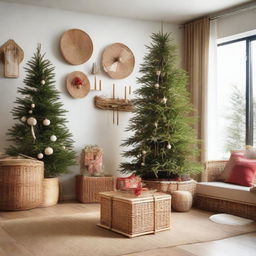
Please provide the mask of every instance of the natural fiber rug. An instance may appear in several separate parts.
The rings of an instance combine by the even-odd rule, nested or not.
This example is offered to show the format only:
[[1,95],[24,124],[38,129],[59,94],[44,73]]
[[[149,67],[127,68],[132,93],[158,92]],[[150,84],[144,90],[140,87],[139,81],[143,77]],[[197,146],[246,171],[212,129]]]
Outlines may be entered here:
[[209,217],[210,220],[214,222],[219,224],[234,225],[245,225],[253,222],[253,220],[248,219],[236,216],[229,214],[221,213],[219,214],[215,214]]
[[[38,256],[100,256],[119,255],[143,251],[151,249],[175,246],[185,244],[221,239],[249,232],[256,231],[256,224],[252,223],[247,225],[239,226],[220,225],[208,220],[211,213],[193,209],[189,212],[185,213],[172,213],[172,227],[170,231],[161,232],[154,235],[147,235],[131,239],[96,226],[99,220],[99,211],[91,213],[86,213],[49,217],[43,217],[27,218],[1,221],[0,225],[2,229],[12,240],[29,253],[29,255]],[[5,246],[0,238],[0,249]]]

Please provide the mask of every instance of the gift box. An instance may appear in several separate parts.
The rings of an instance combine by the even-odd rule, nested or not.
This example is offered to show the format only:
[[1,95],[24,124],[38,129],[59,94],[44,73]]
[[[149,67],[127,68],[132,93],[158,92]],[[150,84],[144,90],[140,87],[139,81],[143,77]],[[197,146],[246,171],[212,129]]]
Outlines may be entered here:
[[103,150],[97,146],[93,146],[89,145],[91,146],[87,146],[82,150],[81,154],[80,169],[80,173],[81,175],[98,176],[102,175],[103,171]]
[[119,191],[115,192],[108,192],[100,193],[101,199],[101,214],[99,226],[111,230],[129,237],[134,237],[147,234],[154,233],[170,229],[171,205],[171,196],[163,193],[143,194],[138,197],[134,195]]
[[117,178],[117,182],[116,186],[117,190],[133,190],[141,188],[142,186],[141,182],[141,178],[140,177],[135,175],[136,174],[133,174],[128,177],[121,177]]

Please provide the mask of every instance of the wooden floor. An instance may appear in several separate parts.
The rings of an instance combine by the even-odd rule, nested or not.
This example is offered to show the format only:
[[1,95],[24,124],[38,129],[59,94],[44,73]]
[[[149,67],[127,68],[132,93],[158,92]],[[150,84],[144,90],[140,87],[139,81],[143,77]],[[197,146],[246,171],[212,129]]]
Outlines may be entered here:
[[[165,248],[145,251],[143,252],[124,255],[122,256],[256,256],[256,232],[247,234],[233,237],[216,241],[200,243],[191,244],[169,248]],[[12,219],[45,216],[63,215],[76,213],[80,213],[83,211],[89,212],[95,210],[95,206],[90,204],[81,204],[74,202],[65,202],[52,207],[42,208],[37,208],[32,210],[24,211],[6,212],[0,211],[0,222],[5,220]],[[11,247],[10,252],[6,251],[6,247],[4,252],[0,249],[0,256],[14,256]],[[5,233],[0,231],[0,239],[5,239]]]

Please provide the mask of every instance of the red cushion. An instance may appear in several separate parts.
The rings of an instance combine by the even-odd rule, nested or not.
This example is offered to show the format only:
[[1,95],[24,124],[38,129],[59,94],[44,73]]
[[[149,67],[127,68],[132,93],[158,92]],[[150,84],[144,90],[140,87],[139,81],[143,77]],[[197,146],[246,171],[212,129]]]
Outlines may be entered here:
[[251,187],[253,184],[254,178],[256,174],[256,160],[252,160],[241,158],[240,158],[236,160],[234,165],[232,169],[229,178],[224,182],[246,186]]
[[244,158],[244,154],[240,152],[232,152],[230,156],[230,158],[228,162],[227,162],[223,171],[217,179],[221,181],[226,181],[229,177],[231,173],[233,166],[235,165],[235,161],[239,159],[240,158]]

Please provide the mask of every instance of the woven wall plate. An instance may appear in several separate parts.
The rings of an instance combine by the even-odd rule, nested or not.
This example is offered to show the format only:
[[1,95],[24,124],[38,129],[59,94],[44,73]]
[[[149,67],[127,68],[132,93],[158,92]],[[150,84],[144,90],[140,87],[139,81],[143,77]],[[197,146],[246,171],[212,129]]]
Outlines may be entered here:
[[103,53],[102,60],[102,65],[104,70],[111,78],[116,79],[122,79],[128,77],[132,72],[134,68],[135,63],[135,59],[133,54],[131,50],[125,45],[121,43],[115,43],[106,47]]
[[83,31],[78,29],[72,29],[65,32],[64,33],[61,37],[60,42],[60,46],[61,52],[65,60],[70,64],[75,65],[79,65],[84,63],[89,60],[92,54],[93,50],[93,44],[91,39],[89,35]]
[[[82,98],[84,97],[89,93],[90,89],[90,83],[87,77],[84,73],[79,71],[75,71],[75,72],[70,73],[67,77],[66,83],[67,89],[70,95],[74,98]],[[82,79],[83,83],[80,87],[74,84],[74,79],[77,78]]]

